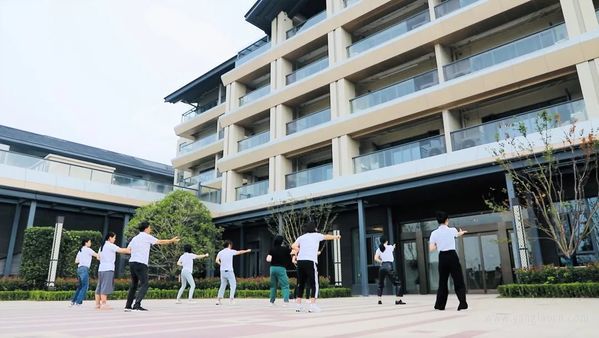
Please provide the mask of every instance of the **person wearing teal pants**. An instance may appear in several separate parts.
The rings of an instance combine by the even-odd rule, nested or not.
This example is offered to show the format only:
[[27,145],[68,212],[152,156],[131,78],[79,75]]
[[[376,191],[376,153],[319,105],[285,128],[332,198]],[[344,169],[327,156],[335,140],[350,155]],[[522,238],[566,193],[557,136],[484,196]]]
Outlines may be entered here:
[[276,298],[277,285],[281,288],[285,305],[289,304],[289,284],[286,269],[290,256],[290,250],[287,246],[283,246],[283,237],[277,234],[273,242],[273,246],[269,252],[266,259],[271,264],[270,269],[270,304],[273,306]]

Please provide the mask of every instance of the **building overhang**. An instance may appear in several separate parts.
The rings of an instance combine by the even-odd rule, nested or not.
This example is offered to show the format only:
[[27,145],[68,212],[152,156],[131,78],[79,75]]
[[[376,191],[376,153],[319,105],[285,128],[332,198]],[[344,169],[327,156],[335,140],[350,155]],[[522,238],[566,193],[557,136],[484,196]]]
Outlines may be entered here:
[[281,12],[286,12],[290,18],[301,11],[308,10],[313,6],[314,0],[258,0],[245,15],[245,20],[262,30],[269,36],[271,33],[271,24],[273,19]]

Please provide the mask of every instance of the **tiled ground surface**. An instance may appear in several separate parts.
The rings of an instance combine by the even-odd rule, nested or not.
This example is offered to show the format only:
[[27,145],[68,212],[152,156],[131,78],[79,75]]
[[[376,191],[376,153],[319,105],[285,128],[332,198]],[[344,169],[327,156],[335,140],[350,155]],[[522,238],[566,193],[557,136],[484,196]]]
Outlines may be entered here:
[[482,338],[491,337],[511,338],[524,337],[599,337],[599,299],[502,299],[492,295],[469,295],[470,310],[458,312],[454,310],[458,302],[450,296],[447,311],[433,311],[434,295],[403,297],[408,305],[398,306],[392,305],[393,298],[385,298],[383,305],[376,305],[376,297],[361,298],[323,299],[319,301],[322,313],[295,313],[293,307],[267,306],[267,301],[254,299],[238,299],[236,305],[224,305],[218,308],[212,300],[199,300],[197,304],[176,304],[171,300],[146,300],[143,305],[151,311],[144,313],[124,313],[121,309],[124,304],[123,300],[110,302],[116,308],[111,311],[96,311],[90,301],[79,308],[69,308],[67,302],[0,302],[0,337],[169,337],[247,337],[256,338],[275,337],[279,338],[308,337],[478,337]]

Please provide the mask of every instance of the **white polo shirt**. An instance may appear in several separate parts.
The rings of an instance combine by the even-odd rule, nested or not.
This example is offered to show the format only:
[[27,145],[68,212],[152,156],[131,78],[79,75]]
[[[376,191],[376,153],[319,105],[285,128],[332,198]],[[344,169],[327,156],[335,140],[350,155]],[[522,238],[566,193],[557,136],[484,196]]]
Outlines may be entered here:
[[77,258],[78,262],[79,260],[78,267],[83,267],[81,266],[88,267],[88,269],[91,265],[92,257],[95,252],[91,249],[88,247],[84,246],[78,251],[76,260]]
[[182,254],[179,259],[178,261],[182,266],[182,270],[186,270],[192,272],[193,272],[193,260],[199,257],[195,254],[185,252],[187,253]]
[[100,254],[100,263],[98,271],[100,272],[107,271],[115,271],[115,265],[116,253],[119,248],[118,246],[108,241],[106,241],[101,249]]
[[131,250],[131,256],[128,262],[137,262],[146,265],[148,265],[150,249],[158,240],[158,239],[150,235],[145,232],[141,232],[134,237],[131,241],[128,246]]
[[376,255],[378,255],[383,262],[394,262],[394,254],[393,256],[394,247],[391,245],[385,245],[385,250],[383,253],[378,247],[375,254]]
[[233,271],[233,258],[238,252],[237,250],[233,250],[228,248],[225,248],[220,251],[217,255],[221,262],[220,267],[220,271]]
[[324,240],[325,236],[320,233],[307,233],[297,238],[296,242],[299,246],[299,252],[297,256],[297,260],[307,260],[312,261],[318,263],[318,253],[319,245],[320,241]]
[[432,243],[436,244],[438,251],[447,251],[456,249],[455,240],[458,234],[458,229],[451,227],[451,228],[446,225],[442,224],[436,229],[432,232],[428,243]]

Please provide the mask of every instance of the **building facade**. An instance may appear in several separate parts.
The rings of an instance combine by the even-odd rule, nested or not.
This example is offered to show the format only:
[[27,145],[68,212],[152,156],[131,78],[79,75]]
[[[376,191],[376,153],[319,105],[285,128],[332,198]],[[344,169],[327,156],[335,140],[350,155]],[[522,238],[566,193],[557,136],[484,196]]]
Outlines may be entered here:
[[[599,121],[599,0],[334,0],[288,1],[258,0],[246,15],[246,20],[264,31],[266,36],[246,48],[234,57],[165,98],[170,103],[185,102],[192,106],[174,130],[180,138],[177,155],[172,161],[178,182],[218,197],[207,203],[217,223],[226,227],[226,236],[236,241],[236,246],[253,248],[252,254],[241,259],[237,271],[246,276],[267,274],[266,254],[272,237],[264,222],[273,206],[306,199],[332,204],[338,214],[335,224],[343,240],[328,247],[321,256],[321,273],[364,294],[375,284],[376,268],[371,258],[382,234],[398,244],[398,265],[406,292],[422,293],[435,292],[437,280],[437,255],[428,253],[426,240],[436,225],[432,220],[436,209],[449,211],[453,224],[469,230],[469,234],[457,241],[469,291],[491,292],[500,284],[513,281],[513,269],[522,265],[520,225],[513,212],[490,213],[483,200],[490,191],[507,191],[513,197],[513,185],[496,164],[490,150],[509,121],[529,123],[541,110],[560,115],[560,129],[571,125],[596,126]],[[526,247],[534,264],[559,263],[560,258],[553,244],[540,238],[535,229],[526,229]],[[599,236],[596,232],[579,254],[582,262],[599,258]]]
[[0,273],[5,276],[19,274],[23,240],[25,229],[34,226],[54,226],[59,215],[64,217],[64,228],[68,230],[96,230],[105,234],[110,230],[118,235],[117,244],[124,245],[123,230],[137,207],[162,198],[173,189],[173,170],[171,166],[51,137],[0,125]]

